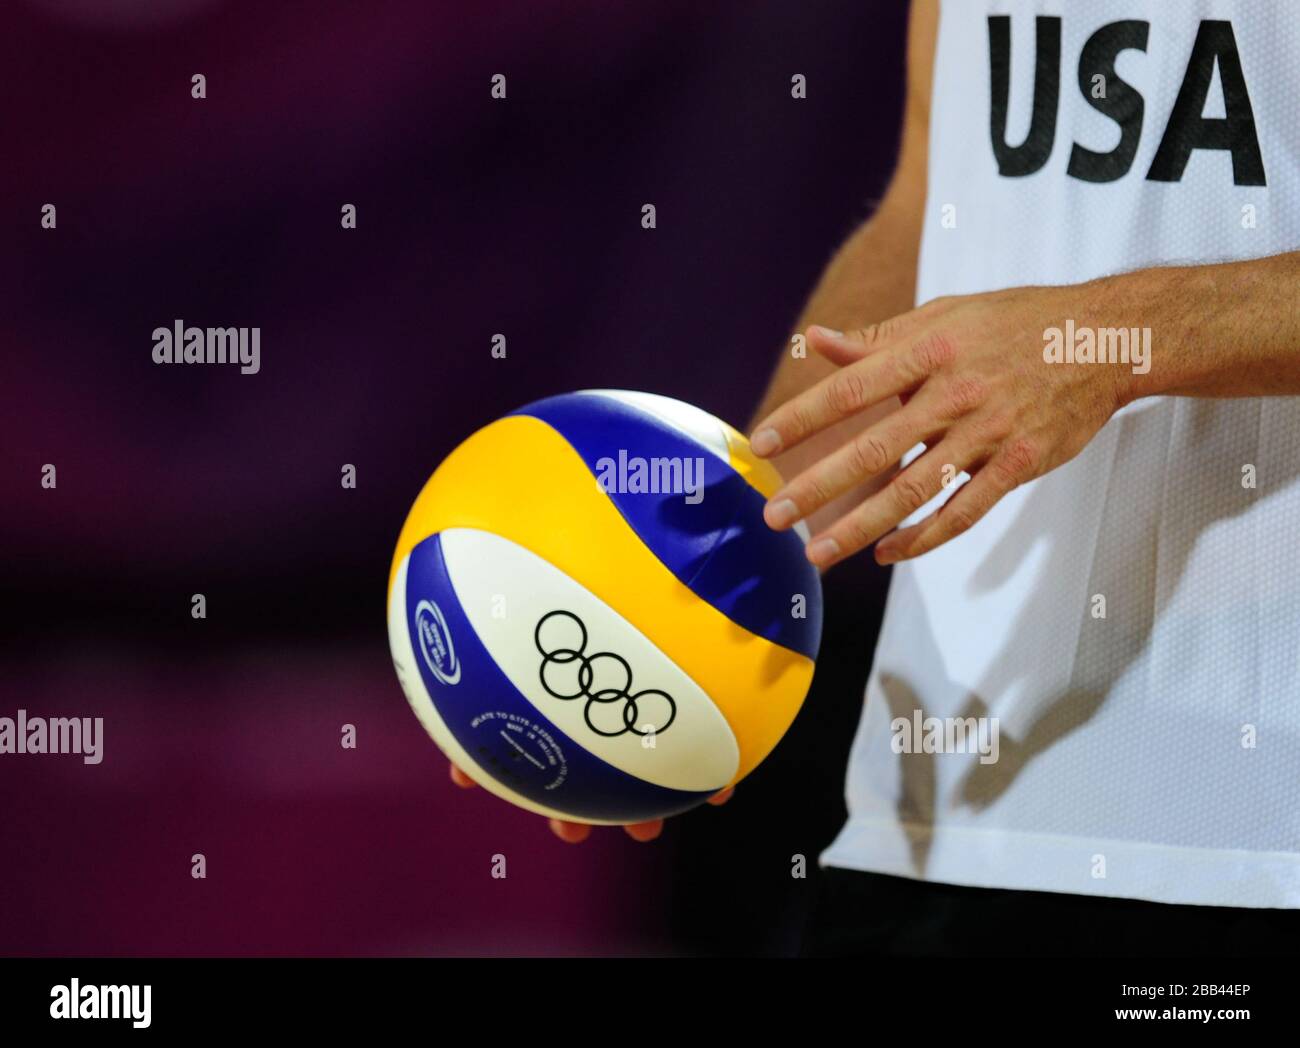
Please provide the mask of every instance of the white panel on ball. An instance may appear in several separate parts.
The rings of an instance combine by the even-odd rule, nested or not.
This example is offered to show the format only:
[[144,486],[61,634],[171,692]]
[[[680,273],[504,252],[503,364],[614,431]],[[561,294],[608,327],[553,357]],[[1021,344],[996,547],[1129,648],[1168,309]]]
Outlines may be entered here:
[[[395,575],[388,611],[388,628],[390,650],[404,695],[426,731],[446,757],[462,771],[490,793],[512,804],[539,815],[570,821],[573,817],[534,802],[505,786],[481,767],[478,763],[459,743],[438,714],[417,667],[414,649],[409,636],[406,595],[409,554],[401,562]],[[616,825],[613,821],[583,818],[583,822],[601,825]]]
[[606,389],[579,390],[583,395],[604,396],[638,409],[666,423],[697,442],[725,462],[729,462],[731,453],[724,426],[715,416],[693,405],[662,395],[638,391]]
[[[739,749],[730,725],[706,693],[664,652],[621,615],[578,582],[532,552],[500,536],[476,529],[454,528],[440,533],[444,562],[461,607],[494,662],[523,696],[544,716],[578,744],[617,769],[655,785],[683,791],[710,791],[726,786],[739,766]],[[577,696],[568,700],[557,698],[553,692]],[[638,694],[644,696],[633,704],[627,699]],[[590,674],[585,686],[579,675]]]

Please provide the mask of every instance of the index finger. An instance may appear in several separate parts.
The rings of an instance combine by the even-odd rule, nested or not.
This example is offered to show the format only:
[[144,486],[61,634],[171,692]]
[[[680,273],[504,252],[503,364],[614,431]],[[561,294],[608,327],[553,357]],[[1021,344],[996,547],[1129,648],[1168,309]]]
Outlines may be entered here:
[[[875,404],[913,389],[925,377],[925,372],[896,352],[897,342],[891,338],[882,350],[843,367],[782,405],[757,426],[750,442],[755,455],[766,458],[796,445],[824,429]],[[842,335],[825,335],[828,341],[847,342],[862,336]]]

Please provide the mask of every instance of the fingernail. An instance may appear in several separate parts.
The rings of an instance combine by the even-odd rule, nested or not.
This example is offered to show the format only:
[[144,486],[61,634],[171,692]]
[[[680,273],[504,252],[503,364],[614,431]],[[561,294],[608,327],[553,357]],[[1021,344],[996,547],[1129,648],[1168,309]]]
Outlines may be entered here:
[[818,333],[825,337],[838,339],[843,338],[843,332],[820,325],[812,325],[810,330]]
[[763,457],[776,453],[781,447],[781,438],[775,429],[769,427],[757,431],[750,439],[751,448],[756,455]]
[[769,503],[765,511],[765,516],[769,526],[779,529],[792,525],[799,517],[798,507],[792,500],[784,499],[774,503]]
[[875,555],[877,562],[882,565],[887,565],[895,563],[899,555],[898,547],[877,545]]
[[834,559],[839,556],[841,549],[839,543],[832,538],[824,538],[816,541],[809,545],[806,552],[809,560],[816,564],[820,564]]

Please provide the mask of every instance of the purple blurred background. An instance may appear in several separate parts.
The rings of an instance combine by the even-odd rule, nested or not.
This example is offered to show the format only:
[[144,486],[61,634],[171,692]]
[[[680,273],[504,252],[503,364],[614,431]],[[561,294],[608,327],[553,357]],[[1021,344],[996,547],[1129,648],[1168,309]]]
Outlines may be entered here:
[[[410,502],[439,459],[472,430],[520,404],[567,388],[642,387],[692,401],[743,428],[808,289],[837,242],[868,213],[891,168],[900,105],[905,4],[780,2],[510,3],[237,3],[218,0],[24,0],[6,5],[0,41],[7,152],[0,174],[3,505],[0,551],[7,615],[0,716],[103,716],[106,759],[0,755],[0,954],[625,954],[787,952],[795,939],[808,885],[790,883],[790,855],[824,846],[841,814],[839,785],[879,611],[884,573],[858,564],[828,584],[828,634],[813,694],[792,735],[727,808],[690,813],[648,847],[606,830],[581,847],[561,845],[538,819],[455,786],[400,694],[387,654],[382,603],[392,545]],[[198,325],[261,327],[261,372],[153,365],[151,331],[179,319]],[[494,73],[508,76],[508,101],[489,98]],[[644,202],[658,207],[658,230],[639,227]],[[792,74],[808,76],[808,99],[790,98]],[[358,229],[340,229],[340,207],[356,204]],[[342,724],[357,725],[358,749],[339,747]],[[191,594],[207,596],[208,619],[191,619]],[[190,98],[192,74],[207,76],[207,100]],[[490,338],[507,335],[508,359],[491,359]],[[191,878],[190,855],[206,855],[208,878]],[[45,203],[57,205],[57,230],[39,227]],[[340,487],[342,465],[357,466],[357,490]],[[508,878],[490,877],[493,854],[507,855]],[[57,489],[39,486],[44,463],[57,466]]]

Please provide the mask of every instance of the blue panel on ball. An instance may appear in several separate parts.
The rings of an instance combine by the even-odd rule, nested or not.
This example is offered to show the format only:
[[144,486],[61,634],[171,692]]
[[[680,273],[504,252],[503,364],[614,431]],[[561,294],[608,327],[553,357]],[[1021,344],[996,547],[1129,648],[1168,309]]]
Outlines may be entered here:
[[[446,569],[438,534],[419,543],[410,553],[406,589],[406,619],[419,672],[441,718],[460,744],[484,770],[518,794],[541,805],[582,818],[636,823],[680,813],[698,805],[712,793],[669,789],[635,778],[593,755],[541,714],[518,690],[492,659],[465,615]],[[470,599],[490,599],[488,594],[475,594]]]
[[[565,394],[534,402],[514,412],[543,420],[565,438],[592,471],[631,528],[663,564],[692,591],[746,630],[815,659],[821,634],[820,579],[804,555],[802,541],[795,531],[775,532],[762,521],[763,498],[730,464],[657,416],[601,394]],[[695,496],[684,490],[647,491],[636,476],[683,477],[689,460]],[[794,595],[806,597],[806,618],[791,615]]]

